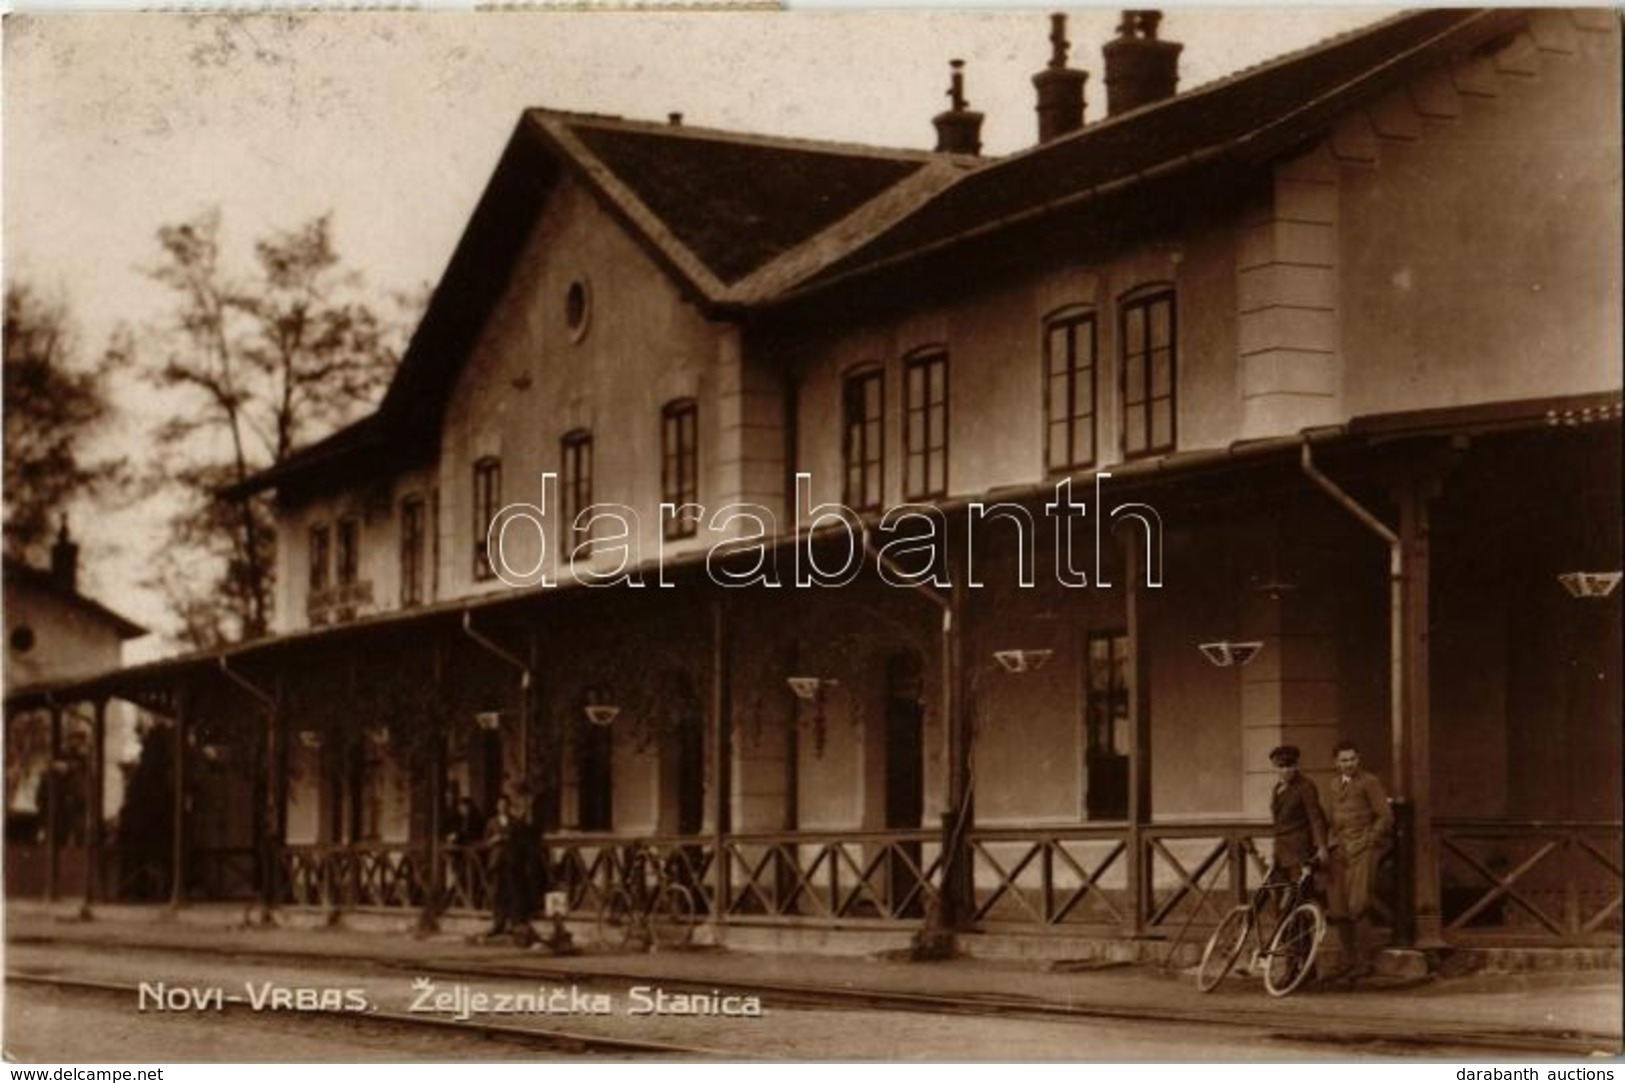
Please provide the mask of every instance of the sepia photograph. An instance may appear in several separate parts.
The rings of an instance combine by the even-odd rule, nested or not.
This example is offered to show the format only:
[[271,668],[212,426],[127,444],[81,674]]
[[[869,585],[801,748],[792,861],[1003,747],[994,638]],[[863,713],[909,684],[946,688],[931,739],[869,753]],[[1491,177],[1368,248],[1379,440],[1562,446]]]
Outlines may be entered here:
[[10,12],[3,20],[4,1058],[15,1063],[99,1065],[568,1062],[1557,1063],[1569,1079],[1610,1080],[1622,1048],[1622,531],[1622,20],[1614,8],[770,10]]

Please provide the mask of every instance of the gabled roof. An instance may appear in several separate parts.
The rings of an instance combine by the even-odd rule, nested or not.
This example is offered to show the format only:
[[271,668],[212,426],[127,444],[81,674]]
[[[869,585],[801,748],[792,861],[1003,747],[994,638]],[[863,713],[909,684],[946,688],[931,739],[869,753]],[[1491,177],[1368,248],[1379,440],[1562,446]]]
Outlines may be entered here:
[[226,492],[230,497],[297,483],[340,462],[367,468],[385,445],[398,449],[389,466],[406,466],[431,454],[440,416],[458,371],[507,284],[551,190],[565,171],[585,184],[690,298],[710,310],[741,302],[748,276],[798,252],[891,189],[902,186],[916,192],[936,191],[971,164],[954,156],[778,138],[535,109],[524,113],[472,215],[378,411]]
[[1442,9],[1402,14],[1163,101],[1157,101],[1000,160],[770,137],[536,109],[523,114],[433,296],[378,413],[236,488],[238,494],[300,482],[318,469],[400,467],[433,458],[441,414],[458,372],[505,287],[553,186],[566,173],[581,181],[689,298],[713,316],[738,316],[928,258],[967,242],[1076,210],[1098,198],[1132,191],[1221,162],[1250,166],[1307,144],[1345,111],[1518,26],[1528,15],[1513,9]]
[[674,242],[692,255],[717,284],[727,287],[836,222],[854,209],[925,167],[930,155],[766,139],[669,125],[661,127],[532,111],[531,117],[569,151],[603,195],[631,216],[657,243]]
[[111,627],[121,639],[131,639],[146,635],[148,630],[107,607],[101,603],[62,584],[49,572],[35,567],[23,561],[8,556],[3,558],[3,572],[6,582],[24,584],[41,591]]
[[1527,17],[1522,11],[1445,9],[1406,13],[1254,67],[1183,94],[1087,126],[1070,135],[1005,158],[966,176],[845,256],[809,275],[793,292],[816,288],[945,248],[963,240],[1080,205],[1093,198],[1226,157],[1256,163],[1305,143],[1351,106],[1402,84],[1442,59],[1496,35]]

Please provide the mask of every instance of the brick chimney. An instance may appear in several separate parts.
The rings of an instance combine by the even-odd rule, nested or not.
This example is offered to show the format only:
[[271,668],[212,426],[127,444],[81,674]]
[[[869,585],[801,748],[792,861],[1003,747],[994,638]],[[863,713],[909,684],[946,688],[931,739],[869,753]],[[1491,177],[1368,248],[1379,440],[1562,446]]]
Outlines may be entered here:
[[1154,10],[1124,10],[1117,37],[1103,47],[1107,93],[1107,111],[1110,116],[1174,96],[1178,80],[1178,57],[1183,44],[1159,40],[1157,35],[1162,13]]
[[64,513],[61,518],[58,535],[50,553],[52,579],[60,587],[70,592],[76,592],[78,545],[70,538],[67,517]]
[[963,60],[955,59],[950,61],[951,73],[951,86],[947,93],[951,100],[951,109],[932,118],[938,134],[936,152],[976,155],[981,150],[980,130],[984,117],[983,113],[968,109],[964,93]]
[[1070,43],[1066,39],[1066,15],[1059,13],[1051,14],[1051,34],[1052,54],[1046,69],[1033,76],[1032,81],[1037,93],[1038,141],[1045,143],[1083,127],[1086,106],[1084,90],[1089,73],[1066,67]]

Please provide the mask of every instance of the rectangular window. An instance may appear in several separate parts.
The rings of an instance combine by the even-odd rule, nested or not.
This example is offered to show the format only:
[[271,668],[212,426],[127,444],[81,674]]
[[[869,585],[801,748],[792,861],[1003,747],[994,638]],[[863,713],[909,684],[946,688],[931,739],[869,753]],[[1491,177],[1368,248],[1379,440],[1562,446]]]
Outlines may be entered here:
[[1051,473],[1064,473],[1093,465],[1096,453],[1095,395],[1096,349],[1096,321],[1092,312],[1058,317],[1047,322],[1045,330],[1045,353],[1046,469]]
[[877,510],[883,502],[883,393],[882,372],[875,368],[851,374],[843,381],[843,503],[857,510]]
[[1128,641],[1126,633],[1113,631],[1088,636],[1087,697],[1088,723],[1087,748],[1119,755],[1127,755],[1129,751],[1127,663]]
[[1089,635],[1087,639],[1085,715],[1085,808],[1088,819],[1118,820],[1126,818],[1128,802],[1128,763],[1131,744],[1128,679],[1129,649],[1127,634],[1120,630]]
[[667,405],[662,412],[662,503],[676,505],[678,512],[664,521],[664,535],[668,540],[694,536],[698,531],[697,444],[697,407],[693,400],[681,400]]
[[1173,450],[1176,437],[1176,348],[1174,294],[1166,292],[1129,301],[1122,308],[1123,449],[1126,458]]
[[585,430],[576,430],[564,436],[561,442],[562,474],[561,511],[565,534],[571,541],[568,547],[572,554],[576,546],[590,539],[590,530],[577,531],[575,525],[580,515],[592,505],[593,450],[591,433]]
[[357,781],[359,821],[356,834],[361,841],[379,841],[383,835],[386,792],[389,782],[387,755],[384,748],[375,740],[367,739],[361,742]]
[[358,579],[359,565],[359,543],[360,521],[351,517],[339,521],[337,526],[336,549],[336,577],[338,585],[347,586],[355,584]]
[[577,800],[577,827],[583,831],[608,831],[613,829],[613,743],[611,727],[591,725],[579,730],[580,738],[576,748]]
[[401,501],[400,554],[400,603],[402,607],[416,606],[423,601],[423,571],[425,544],[426,509],[422,497],[412,496]]
[[473,567],[475,580],[484,581],[495,577],[488,549],[487,538],[490,527],[500,509],[501,489],[501,473],[500,460],[494,457],[485,457],[476,462],[473,468]]
[[330,580],[330,532],[327,525],[322,524],[310,527],[309,542],[309,591],[314,593],[326,590]]
[[429,511],[430,557],[429,580],[429,600],[437,600],[440,594],[441,540],[440,526],[441,522],[440,491],[437,486],[430,489]]
[[948,354],[939,351],[910,359],[905,366],[905,474],[904,497],[908,500],[939,498],[947,495]]

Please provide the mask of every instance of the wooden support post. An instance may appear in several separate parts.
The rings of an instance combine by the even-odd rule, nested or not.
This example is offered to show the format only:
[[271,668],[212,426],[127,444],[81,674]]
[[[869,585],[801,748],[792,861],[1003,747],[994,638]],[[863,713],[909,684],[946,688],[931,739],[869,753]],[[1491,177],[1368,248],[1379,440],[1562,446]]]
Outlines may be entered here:
[[[438,717],[430,721],[436,732],[431,735],[428,863],[420,925],[430,929],[436,924],[445,899],[445,865],[442,841],[446,827],[442,819],[446,790],[446,718]],[[443,643],[436,638],[431,650],[431,676],[436,702],[443,702],[440,692],[443,686],[445,660]]]
[[[530,783],[531,721],[531,674],[527,664],[523,664],[519,667],[515,712],[518,724],[518,745],[515,758],[515,775],[518,781],[516,787],[504,787],[504,791],[514,793],[514,801],[522,801],[531,807],[522,809],[516,808],[515,813],[529,818],[534,806],[534,794],[529,792]],[[503,775],[507,774],[507,755],[504,751]]]
[[172,798],[171,907],[179,907],[184,904],[186,893],[186,822],[188,814],[186,798],[187,780],[187,750],[191,697],[188,690],[182,689],[177,696],[173,728],[172,765],[173,787]]
[[1432,824],[1430,730],[1429,596],[1430,568],[1429,483],[1412,482],[1399,491],[1399,543],[1402,549],[1404,574],[1401,585],[1401,657],[1404,697],[1395,739],[1395,788],[1399,797],[1408,804],[1412,831],[1410,882],[1413,890],[1400,900],[1399,928],[1415,928],[1415,947],[1427,949],[1443,947],[1436,845]]
[[63,782],[58,766],[62,757],[62,720],[63,708],[53,700],[49,708],[48,758],[45,780],[46,807],[43,811],[46,819],[46,875],[45,894],[47,902],[55,902],[58,896],[61,837],[61,807],[63,796]]
[[1128,826],[1128,867],[1133,903],[1132,935],[1144,935],[1152,900],[1151,868],[1143,829],[1151,820],[1150,694],[1147,615],[1141,582],[1143,572],[1137,546],[1138,540],[1131,531],[1124,542],[1126,628],[1129,654],[1128,706],[1131,737],[1129,759]]
[[288,712],[285,680],[279,672],[275,686],[276,708],[273,723],[277,737],[277,755],[275,763],[273,810],[274,815],[273,834],[274,860],[272,878],[280,897],[288,837],[288,815],[290,780],[290,753],[291,721]]
[[930,915],[917,951],[932,957],[952,952],[951,935],[965,924],[975,911],[974,882],[969,837],[974,827],[973,758],[975,692],[965,660],[964,615],[966,611],[965,587],[959,576],[953,577],[948,600],[941,612],[941,699],[947,744],[946,798],[942,819],[942,878],[936,914]]
[[282,798],[285,794],[285,749],[286,737],[283,728],[281,682],[278,676],[273,702],[265,713],[265,756],[263,801],[260,808],[261,884],[261,903],[266,919],[278,900],[278,883],[281,864],[281,850],[284,843]]
[[100,901],[100,882],[103,842],[105,760],[107,700],[99,697],[93,704],[89,788],[86,816],[86,866],[84,907],[87,914],[95,902]]
[[527,626],[525,634],[525,668],[521,683],[520,712],[522,723],[520,758],[520,774],[530,801],[525,813],[534,830],[540,827],[539,802],[541,787],[536,777],[535,761],[540,752],[534,748],[536,737],[538,694],[535,686],[539,657],[538,638],[534,627]]
[[728,858],[728,840],[731,829],[731,748],[732,716],[731,631],[726,592],[719,592],[712,602],[712,624],[711,755],[710,774],[713,791],[713,848],[712,871],[714,893],[710,909],[711,920],[719,937],[729,908],[731,887],[731,864]]

